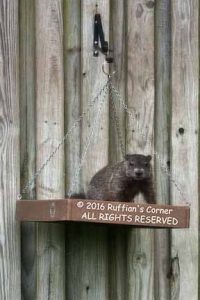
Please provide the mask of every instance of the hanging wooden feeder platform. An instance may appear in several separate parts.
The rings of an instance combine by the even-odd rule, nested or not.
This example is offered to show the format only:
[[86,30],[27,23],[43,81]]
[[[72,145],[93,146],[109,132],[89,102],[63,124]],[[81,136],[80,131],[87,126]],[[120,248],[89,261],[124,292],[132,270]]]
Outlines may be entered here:
[[185,228],[189,227],[189,216],[190,210],[188,206],[156,205],[158,204],[138,204],[127,202],[118,202],[75,199],[58,199],[56,200],[21,200],[17,201],[16,217],[18,221],[52,222],[69,221],[101,223],[116,224],[131,225],[151,227],[158,227]]

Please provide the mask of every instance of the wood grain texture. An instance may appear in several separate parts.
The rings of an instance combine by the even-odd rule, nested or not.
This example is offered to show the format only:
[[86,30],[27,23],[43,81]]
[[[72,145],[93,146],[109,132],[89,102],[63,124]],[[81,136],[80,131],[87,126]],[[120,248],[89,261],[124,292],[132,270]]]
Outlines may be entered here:
[[[64,94],[63,61],[63,33],[62,0],[52,1],[44,1],[36,1],[36,59],[37,81],[37,105],[36,109],[37,113],[37,169],[42,165],[58,145],[64,133]],[[55,225],[50,225],[40,224],[37,229],[37,299],[65,299],[65,227],[59,224]],[[64,197],[64,152],[62,147],[44,169],[37,181],[37,198],[44,199],[49,199],[57,197]]]
[[[89,300],[98,299],[107,299],[108,295],[107,250],[107,236],[105,226],[89,226],[87,224],[76,229],[76,239],[71,241],[71,245],[74,249],[73,253],[74,267],[70,277],[76,284],[71,292],[71,299],[85,299]],[[95,9],[96,1],[87,0],[82,2],[81,10],[82,14],[81,19],[81,64],[82,68],[81,73],[81,106],[83,111],[87,110],[88,105],[92,99],[96,96],[107,79],[101,70],[104,58],[101,54],[98,58],[93,57],[93,20]],[[81,189],[85,191],[89,181],[94,174],[102,167],[107,164],[108,160],[108,103],[105,103],[102,112],[100,122],[97,123],[99,128],[95,129],[95,136],[98,131],[97,139],[93,137],[86,156],[85,163],[82,169],[81,176]],[[97,107],[99,107],[99,99],[92,110],[85,118],[82,123],[81,140],[81,157],[84,156],[87,141],[93,127],[97,113]],[[105,0],[99,2],[99,11],[102,15],[102,20],[105,32],[105,37],[108,38],[109,28],[109,2]]]
[[[35,127],[35,84],[36,86],[35,77],[35,10],[34,1],[21,0],[19,10],[20,29],[19,33],[20,41],[19,39],[20,53],[20,104],[20,141],[21,185],[21,191],[26,184],[33,176],[35,172],[36,145],[35,134],[36,136]],[[22,298],[25,300],[31,300],[35,299],[36,293],[36,225],[32,223],[21,223],[21,256],[22,278]],[[22,197],[28,199],[35,199],[36,196],[34,186],[33,188]]]
[[[100,91],[107,80],[107,76],[102,71],[102,65],[105,59],[101,53],[98,58],[93,56],[93,21],[95,10],[96,1],[87,0],[82,2],[82,32],[81,36],[82,40],[82,51],[81,55],[82,69],[82,107],[84,111],[90,102]],[[108,160],[108,104],[107,100],[102,109],[101,118],[91,144],[86,155],[86,162],[83,169],[81,175],[82,184],[85,190],[92,176],[101,168],[107,164]],[[83,155],[85,148],[84,144],[85,144],[93,126],[96,118],[100,100],[100,97],[90,112],[83,121],[82,126],[82,143],[81,150]],[[101,15],[106,41],[109,37],[109,1],[103,0],[99,4],[99,12]],[[96,145],[100,143],[101,146]]]
[[[171,21],[170,8],[170,0],[159,0],[155,2],[155,60],[155,72],[156,80],[155,85],[156,89],[155,94],[156,94],[155,113],[155,149],[156,153],[155,157],[156,175],[156,189],[157,199],[159,204],[169,204],[169,178],[164,170],[165,167],[167,170],[170,165],[170,138],[169,134],[170,120],[170,75],[171,59],[170,55],[171,37],[170,25]],[[165,230],[156,230],[155,235],[155,299],[162,300],[170,300],[169,272],[170,251],[169,238],[169,232]]]
[[[114,58],[114,62],[111,66],[111,73],[114,69],[116,72],[113,76],[112,81],[115,87],[118,91],[122,99],[125,101],[126,85],[125,83],[126,79],[126,24],[125,1],[115,0],[111,1],[110,14],[110,48],[114,50],[111,54]],[[110,131],[109,140],[109,149],[110,147],[109,156],[109,160],[112,164],[124,159],[123,158],[123,154],[120,147],[120,143],[116,126],[114,119],[114,112],[110,103],[109,111],[110,119],[109,126]],[[125,150],[125,119],[126,115],[124,110],[122,106],[118,100],[116,96],[114,99],[119,127],[121,134],[122,138],[122,142]]]
[[[72,127],[74,123],[79,117],[81,113],[81,104],[80,100],[81,94],[81,0],[64,0],[64,58],[65,90],[65,133]],[[81,141],[81,124],[79,123],[72,133],[70,137],[66,143],[66,149],[66,195],[70,189],[73,189],[73,193],[77,193],[80,192],[80,173],[78,176],[77,180],[79,184],[76,186],[72,186],[74,171],[78,166],[80,157]]]
[[191,205],[191,213],[190,230],[172,231],[171,240],[172,238],[171,259],[172,268],[171,281],[171,299],[175,300],[180,299],[184,300],[189,299],[198,299],[198,208],[198,124],[198,113],[199,103],[198,99],[199,81],[199,45],[198,43],[199,31],[198,15],[199,1],[178,0],[180,1],[172,1],[172,100],[171,149],[171,155],[172,175],[177,185],[171,184],[171,200],[173,204],[188,203]]
[[154,2],[150,1],[152,6],[149,7],[149,1],[146,0],[139,2],[135,0],[126,2],[128,3],[127,16],[128,27],[127,36],[127,60],[128,84],[127,89],[128,105],[129,111],[133,113],[133,118],[127,118],[127,138],[126,142],[128,147],[127,152],[133,151],[139,153],[148,154],[153,153],[153,143],[154,125],[153,121],[154,113]]
[[0,299],[8,300],[12,299],[21,300],[20,275],[20,236],[19,225],[15,220],[15,213],[16,199],[20,189],[20,179],[19,138],[19,87],[18,68],[19,64],[18,57],[18,1],[1,1],[0,4],[0,179],[0,267]]
[[[179,300],[198,299],[198,213],[198,176],[199,50],[199,4],[197,0],[159,0],[155,1],[143,0],[99,0],[98,4],[107,41],[109,33],[114,47],[115,67],[117,71],[113,81],[123,98],[127,98],[127,104],[134,117],[134,121],[117,106],[117,112],[124,141],[128,153],[153,154],[155,141],[155,150],[164,164],[169,163],[175,182],[169,181],[162,171],[157,156],[155,157],[157,198],[160,204],[168,204],[170,195],[171,204],[191,204],[191,220],[189,229],[172,231],[169,239],[168,233],[156,230],[155,240],[153,230],[145,229],[122,230],[115,226],[108,231],[106,225],[81,224],[67,225],[67,235],[64,226],[58,224],[37,226],[37,236],[33,224],[22,226],[22,294],[20,290],[20,240],[19,227],[15,220],[15,208],[16,196],[20,188],[19,180],[21,167],[21,188],[34,172],[37,163],[37,170],[58,144],[63,135],[79,115],[85,109],[107,80],[101,69],[104,58],[102,54],[97,58],[93,58],[93,19],[96,1],[92,0],[28,0],[20,0],[20,6],[18,11],[18,1],[1,0],[0,7],[0,155],[1,163],[0,216],[0,299],[11,300],[30,299],[111,300]],[[96,116],[99,99],[94,109],[74,131],[65,148],[61,148],[37,180],[37,197],[43,199],[64,198],[64,189],[66,183],[66,194],[72,186],[74,172],[77,167]],[[82,172],[78,174],[77,185],[73,186],[72,192],[84,192],[93,174],[109,161],[114,162],[122,158],[120,148],[111,119],[113,113],[107,102],[103,109],[96,140],[92,139]],[[19,100],[21,119],[21,159],[19,163]],[[20,66],[20,101],[18,86],[18,70]],[[35,192],[33,188],[27,197],[33,199]],[[18,39],[20,44],[20,62],[18,58]],[[171,263],[168,262],[171,245]],[[64,14],[64,41],[63,38],[63,12]],[[172,45],[172,60],[169,54]],[[20,23],[18,28],[18,12],[20,17]],[[170,17],[172,34],[170,38]],[[172,269],[168,273],[169,263]]]
[[108,264],[106,252],[107,238],[105,234],[106,225],[98,224],[99,225],[89,224],[80,224],[77,226],[71,226],[70,231],[67,231],[68,234],[69,248],[67,244],[66,254],[67,262],[71,261],[72,262],[67,264],[67,271],[70,276],[68,279],[70,281],[67,285],[67,299],[77,300],[80,299],[86,300],[87,299],[108,300],[108,271],[107,266]]
[[[110,48],[114,50],[113,54],[114,58],[114,63],[111,67],[111,72],[114,68],[116,72],[112,79],[113,84],[119,92],[125,102],[126,72],[126,28],[125,2],[120,0],[116,0],[114,1],[110,1]],[[127,233],[128,229],[121,227],[112,227],[108,229],[109,233],[108,245],[109,251],[109,300],[120,300],[126,297],[126,284],[127,276],[126,259]],[[109,163],[116,163],[123,159],[123,154],[121,148],[119,137],[116,124],[114,120],[115,116],[111,103],[110,102],[109,121]],[[123,147],[125,150],[125,113],[116,96],[114,99],[119,127],[122,138]]]
[[[64,63],[65,85],[65,132],[67,132],[78,118],[81,113],[81,0],[63,0],[64,14]],[[77,279],[80,274],[82,264],[80,254],[82,245],[80,233],[82,225],[78,224],[68,224],[66,226],[66,299],[79,299],[80,290],[79,285],[80,284],[82,289],[82,283],[77,282]],[[73,186],[73,179],[75,172],[79,164],[81,152],[81,124],[79,123],[78,125],[73,131],[70,137],[66,143],[65,151],[66,163],[66,181],[65,194],[67,195],[70,190],[74,193],[78,193],[81,192],[80,179],[80,174],[78,174],[77,185]]]
[[36,221],[55,222],[72,221],[113,224],[129,225],[153,227],[166,227],[187,228],[189,227],[190,211],[189,206],[175,206],[152,204],[126,203],[117,201],[89,200],[75,199],[68,198],[68,199],[34,200],[23,200],[17,201],[16,208],[16,216],[17,220],[28,221]]
[[[127,116],[127,128],[126,137],[127,153],[149,154],[153,154],[154,148],[154,58],[154,1],[135,1],[129,0],[127,3],[127,20],[128,24],[127,39],[127,70],[128,74],[127,81],[127,102],[129,110],[134,117]],[[133,230],[129,233],[127,255],[128,277],[127,300],[138,299],[154,299],[154,234],[152,230],[148,229]]]

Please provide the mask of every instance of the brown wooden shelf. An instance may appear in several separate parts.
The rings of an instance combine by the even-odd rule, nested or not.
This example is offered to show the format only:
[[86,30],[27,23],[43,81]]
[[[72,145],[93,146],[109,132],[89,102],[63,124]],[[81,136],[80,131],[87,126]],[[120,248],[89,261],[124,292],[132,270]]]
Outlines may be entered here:
[[155,204],[138,204],[127,202],[120,202],[74,199],[53,199],[51,200],[21,200],[17,201],[16,214],[17,221],[55,222],[56,221],[74,221],[85,222],[102,223],[119,224],[154,227],[189,228],[189,214],[190,210],[188,206],[157,205]]

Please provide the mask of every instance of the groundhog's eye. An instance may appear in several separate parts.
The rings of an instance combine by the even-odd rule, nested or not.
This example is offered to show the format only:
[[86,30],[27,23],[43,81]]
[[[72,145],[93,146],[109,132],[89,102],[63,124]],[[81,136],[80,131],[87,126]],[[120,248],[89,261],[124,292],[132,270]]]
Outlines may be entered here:
[[147,162],[145,162],[144,165],[147,166],[150,164]]
[[129,162],[130,166],[134,166],[134,162],[130,161],[132,162]]

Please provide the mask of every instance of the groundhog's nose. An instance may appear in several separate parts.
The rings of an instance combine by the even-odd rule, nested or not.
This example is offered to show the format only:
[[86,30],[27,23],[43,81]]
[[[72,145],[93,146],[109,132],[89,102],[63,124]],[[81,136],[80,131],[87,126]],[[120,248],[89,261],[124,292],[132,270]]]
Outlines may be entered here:
[[144,170],[142,169],[140,169],[136,168],[135,171],[135,175],[139,177],[140,177],[144,174]]

